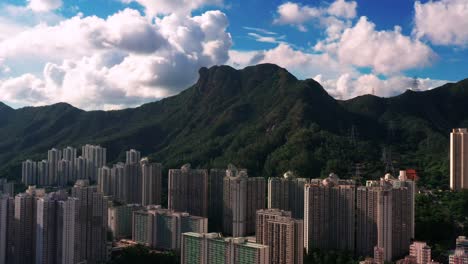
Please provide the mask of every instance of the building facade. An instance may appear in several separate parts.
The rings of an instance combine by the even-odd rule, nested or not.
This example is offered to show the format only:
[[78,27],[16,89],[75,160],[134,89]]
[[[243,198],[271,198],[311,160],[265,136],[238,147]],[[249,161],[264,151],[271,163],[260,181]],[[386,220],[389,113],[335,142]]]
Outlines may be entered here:
[[464,128],[460,128],[458,129],[454,129],[450,135],[450,186],[452,190],[458,191],[464,189],[468,189],[468,129]]
[[286,172],[283,177],[277,177],[269,178],[268,183],[268,208],[275,208],[288,211],[291,211],[293,218],[298,218],[303,219],[304,215],[304,186],[308,183],[308,179],[302,178],[296,178],[292,172]]
[[208,217],[208,171],[203,169],[192,169],[188,163],[179,169],[173,169],[169,170],[168,189],[168,208],[175,211],[187,212],[193,215]]

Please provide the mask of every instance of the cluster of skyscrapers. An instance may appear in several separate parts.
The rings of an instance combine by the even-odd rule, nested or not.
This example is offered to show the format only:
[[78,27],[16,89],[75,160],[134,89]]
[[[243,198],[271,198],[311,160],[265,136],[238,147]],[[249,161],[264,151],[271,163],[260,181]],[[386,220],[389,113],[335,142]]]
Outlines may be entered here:
[[27,186],[33,185],[36,186],[63,186],[72,185],[76,180],[83,179],[88,179],[92,181],[96,181],[98,168],[100,168],[106,164],[106,149],[102,147],[93,145],[86,145],[82,147],[82,155],[77,158],[77,149],[72,147],[68,147],[61,150],[54,148],[48,151],[47,160],[37,161],[27,160],[22,163],[22,182]]
[[[167,190],[167,209],[162,207],[162,165],[141,157],[141,153],[133,149],[126,152],[126,160],[109,167],[106,161],[106,149],[99,146],[86,145],[82,147],[81,156],[77,157],[77,150],[69,146],[63,150],[51,149],[48,154],[48,159],[40,162],[26,161],[22,164],[23,183],[44,186],[66,186],[76,181],[70,193],[59,191],[47,194],[41,189],[30,188],[27,192],[17,195],[14,199],[6,194],[0,201],[0,230],[6,229],[5,238],[0,241],[0,256],[8,263],[79,263],[85,260],[89,263],[100,263],[108,258],[107,230],[115,240],[130,238],[135,242],[159,250],[174,250],[180,253],[182,264],[198,263],[302,264],[304,249],[308,254],[314,250],[343,250],[363,256],[377,256],[386,262],[407,255],[411,240],[414,236],[414,208],[415,186],[402,170],[397,180],[388,174],[379,181],[367,181],[366,186],[359,186],[352,180],[342,180],[332,173],[327,179],[314,179],[298,178],[291,172],[284,173],[284,177],[265,178],[261,177],[249,177],[247,170],[230,165],[225,169],[193,169],[188,163],[179,169],[170,169],[168,173]],[[89,182],[97,181],[97,186],[90,186]]]
[[90,263],[101,263],[106,261],[108,256],[106,239],[108,200],[98,192],[96,186],[89,186],[88,180],[78,180],[71,191],[71,195],[65,191],[46,193],[44,189],[37,189],[32,185],[23,193],[18,194],[14,198],[8,195],[3,195],[0,199],[0,263],[25,264],[35,263],[40,264],[55,263],[59,264]]

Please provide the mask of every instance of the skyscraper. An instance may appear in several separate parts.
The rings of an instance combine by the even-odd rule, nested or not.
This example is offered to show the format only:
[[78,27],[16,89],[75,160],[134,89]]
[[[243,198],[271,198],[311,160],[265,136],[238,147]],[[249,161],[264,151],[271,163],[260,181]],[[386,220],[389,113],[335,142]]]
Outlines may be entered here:
[[227,175],[224,179],[223,190],[223,199],[224,203],[223,214],[223,233],[237,237],[242,237],[255,232],[256,211],[265,208],[265,179],[260,177],[253,177],[249,178],[246,170],[231,169],[227,171]]
[[75,264],[82,261],[80,249],[80,245],[81,241],[79,239],[80,230],[79,217],[80,202],[79,198],[69,197],[67,199],[58,201],[57,210],[57,220],[56,224],[57,240],[57,253],[56,264]]
[[142,187],[142,192],[141,204],[145,206],[150,205],[161,205],[162,185],[162,165],[159,163],[150,163],[147,159],[143,159],[141,163]]
[[129,164],[135,163],[139,163],[141,159],[141,153],[138,151],[134,149],[130,149],[132,150],[126,151],[126,163]]
[[2,194],[0,196],[0,263],[12,263],[13,257],[11,250],[12,250],[11,240],[14,238],[12,236],[14,229],[12,218],[13,218],[12,211],[14,211],[14,198],[8,195]]
[[34,263],[35,258],[36,242],[36,201],[39,197],[43,197],[46,192],[42,189],[37,189],[31,185],[26,192],[18,194],[15,198],[14,215],[15,226],[14,231],[14,250],[13,255],[15,264],[27,264]]
[[201,169],[192,169],[190,164],[186,164],[180,168],[182,169],[173,169],[169,170],[168,191],[168,208],[175,211],[187,212],[193,215],[207,217],[208,215],[208,174],[207,170]]
[[144,244],[153,248],[172,250],[179,250],[181,246],[181,234],[187,232],[199,232],[204,233],[208,231],[208,219],[203,217],[195,216],[185,213],[172,211],[168,209],[164,209],[159,206],[149,206],[146,210],[134,211],[133,232],[133,237],[134,241]]
[[29,160],[25,160],[27,161],[22,162],[22,183],[27,186],[31,185],[35,185],[38,184],[37,179],[37,166],[36,162]]
[[452,190],[458,191],[464,189],[468,189],[468,137],[468,129],[464,128],[457,129],[453,129],[453,130],[450,136],[450,186]]
[[224,187],[223,230],[224,233],[233,235],[235,237],[239,237],[254,233],[255,229],[256,211],[265,208],[265,182],[264,178],[249,178],[246,170],[228,170],[227,175],[224,180]]
[[268,183],[268,208],[275,208],[288,211],[291,211],[293,217],[302,219],[304,215],[304,187],[308,182],[308,180],[304,178],[296,178],[292,172],[286,172],[282,178],[278,177],[269,178]]
[[217,233],[210,233],[206,234],[189,232],[183,234],[182,239],[181,260],[181,264],[207,264],[214,263],[237,264],[269,264],[269,246],[249,242],[244,238],[223,238]]
[[126,205],[122,205],[109,207],[108,212],[108,228],[112,233],[114,240],[116,240],[124,238],[128,238],[132,236],[132,224],[133,212],[143,209],[141,205],[135,204],[130,204]]
[[331,174],[328,178],[319,181],[314,180],[309,184],[305,184],[304,221],[304,245],[308,254],[312,249],[353,251],[355,244],[355,228],[354,224],[355,218],[355,182],[340,180],[335,174]]
[[111,169],[106,166],[104,166],[98,169],[98,179],[97,177],[98,188],[99,192],[100,192],[107,196],[111,196],[115,195],[113,185],[111,173]]
[[89,173],[88,178],[94,181],[95,181],[97,177],[98,168],[100,168],[107,164],[106,155],[106,148],[99,146],[86,144],[85,146],[82,146],[82,156],[87,160]]
[[303,250],[304,246],[303,229],[303,221],[294,219],[291,216],[291,212],[275,209],[257,210],[256,233],[256,243],[269,246],[269,258],[271,264],[303,264]]
[[80,242],[78,249],[81,259],[86,259],[88,263],[94,263],[105,262],[107,257],[107,248],[106,240],[107,236],[108,212],[108,199],[97,191],[97,186],[89,186],[88,180],[78,180],[72,190],[72,197],[78,198],[80,200],[79,207],[79,222],[79,232],[77,235]]
[[123,163],[116,163],[118,164],[114,164],[111,170],[111,193],[113,193],[114,197],[114,199],[125,204],[128,199],[127,195],[128,197],[127,191],[128,193],[125,171],[125,164]]
[[69,183],[74,182],[73,172],[74,170],[73,166],[71,161],[63,159],[58,162],[57,167],[57,182],[58,186],[65,186]]
[[43,160],[38,162],[37,163],[37,184],[40,186],[45,186],[50,185],[49,178],[49,165],[47,160]]
[[384,261],[390,261],[397,257],[405,255],[408,251],[412,234],[411,229],[413,225],[411,217],[411,191],[406,187],[399,187],[393,183],[395,180],[388,174],[379,181],[368,181],[366,187],[359,187],[357,191],[357,216],[356,245],[357,253],[361,255],[370,255],[374,246],[381,248],[383,252]]
[[224,178],[226,175],[226,169],[211,169],[209,175],[208,181],[209,199],[208,197],[209,203],[209,220],[210,230],[218,232],[222,232],[223,218],[223,186]]
[[89,172],[89,163],[87,159],[81,156],[77,158],[76,158],[74,163],[74,167],[75,166],[73,175],[76,180],[85,180],[89,178],[90,177]]
[[58,163],[62,156],[62,151],[54,148],[48,151],[48,167],[49,165],[48,173],[49,171],[48,180],[48,185],[56,185],[58,182],[57,174],[58,170]]
[[72,173],[70,181],[75,182],[76,180],[76,176],[74,175],[75,167],[74,163],[76,158],[77,158],[77,149],[69,146],[62,150],[62,159],[70,162]]
[[141,204],[142,200],[142,177],[141,168],[139,163],[125,163],[124,166],[124,186],[126,189],[126,196],[125,203],[137,204]]
[[34,232],[36,233],[35,264],[44,264],[55,263],[57,256],[57,250],[59,246],[57,239],[59,233],[57,233],[58,207],[57,209],[59,200],[66,200],[68,195],[64,192],[59,192],[55,193],[49,193],[37,199],[36,216],[36,223]]

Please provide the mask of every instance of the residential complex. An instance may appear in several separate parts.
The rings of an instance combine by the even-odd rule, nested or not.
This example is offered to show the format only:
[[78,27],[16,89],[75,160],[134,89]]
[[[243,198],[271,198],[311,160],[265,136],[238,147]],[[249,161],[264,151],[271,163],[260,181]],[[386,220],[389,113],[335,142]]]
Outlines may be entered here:
[[237,264],[267,264],[271,263],[269,259],[269,247],[265,245],[248,242],[246,238],[224,238],[218,233],[192,233],[184,233],[182,237],[181,264],[205,264],[214,263]]
[[207,233],[208,229],[208,219],[200,216],[193,216],[187,213],[177,212],[168,209],[164,209],[160,206],[149,206],[145,209],[133,212],[133,218],[132,239],[136,242],[154,248],[170,250],[179,250],[181,246],[181,234],[187,232]]
[[465,236],[461,236],[456,239],[456,247],[454,251],[449,257],[449,264],[464,264],[468,263],[468,240]]

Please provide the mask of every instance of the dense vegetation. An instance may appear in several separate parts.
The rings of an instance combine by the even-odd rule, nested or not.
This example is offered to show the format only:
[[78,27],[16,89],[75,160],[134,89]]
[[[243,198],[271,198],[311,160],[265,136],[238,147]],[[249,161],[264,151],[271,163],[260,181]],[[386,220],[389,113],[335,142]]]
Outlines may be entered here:
[[468,126],[468,81],[448,85],[426,92],[407,92],[399,96],[386,99],[368,95],[345,101],[338,101],[329,96],[319,84],[312,80],[300,81],[283,69],[273,65],[265,64],[238,70],[225,66],[200,69],[200,79],[195,85],[176,96],[136,108],[110,112],[98,111],[86,112],[65,104],[59,104],[41,107],[28,107],[16,110],[0,104],[0,177],[20,178],[20,161],[28,158],[35,159],[45,158],[46,151],[52,147],[79,146],[85,143],[98,143],[108,148],[108,161],[122,160],[125,149],[135,148],[165,165],[166,169],[180,166],[189,161],[193,167],[225,167],[229,162],[248,169],[251,176],[277,176],[288,170],[294,170],[300,175],[306,177],[319,177],[334,171],[342,177],[353,176],[355,163],[365,163],[364,178],[378,178],[384,173],[385,167],[381,158],[383,149],[392,154],[395,167],[419,169],[422,185],[443,189],[448,187],[448,136],[451,128]]
[[431,245],[432,249],[433,258],[442,263],[448,263],[448,258],[447,251],[455,248],[455,240],[458,236],[463,235],[468,236],[468,191],[463,192],[430,192],[418,195],[416,201],[416,213],[415,217],[416,237],[417,240],[426,241]]
[[122,250],[119,254],[112,257],[108,264],[128,264],[132,263],[137,264],[156,264],[154,263],[163,264],[176,264],[180,263],[180,257],[172,252],[167,252],[161,253],[151,252],[147,247],[140,245],[129,247]]

